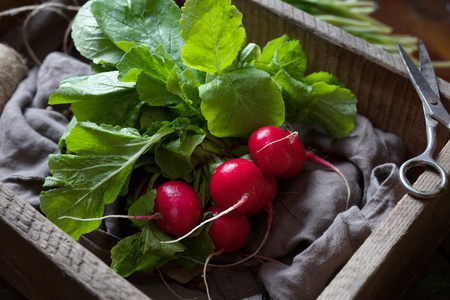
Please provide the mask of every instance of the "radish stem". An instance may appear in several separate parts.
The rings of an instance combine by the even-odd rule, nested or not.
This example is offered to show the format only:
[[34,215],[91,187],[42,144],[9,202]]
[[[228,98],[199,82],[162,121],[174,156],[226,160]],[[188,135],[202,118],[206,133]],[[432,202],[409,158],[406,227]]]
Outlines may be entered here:
[[346,178],[342,172],[336,167],[329,162],[314,154],[308,151],[306,152],[307,156],[307,160],[320,164],[331,169],[337,173],[343,180],[346,186],[347,190],[347,195],[346,206],[345,210],[349,209],[349,205],[351,193],[349,184]]

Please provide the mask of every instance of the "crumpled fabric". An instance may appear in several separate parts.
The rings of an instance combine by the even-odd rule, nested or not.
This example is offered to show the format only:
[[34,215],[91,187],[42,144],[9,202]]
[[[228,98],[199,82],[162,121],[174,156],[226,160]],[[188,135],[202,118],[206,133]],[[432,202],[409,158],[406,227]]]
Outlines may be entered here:
[[[403,195],[403,190],[399,184],[397,167],[404,159],[404,145],[400,138],[392,134],[374,128],[368,119],[359,115],[354,129],[347,137],[338,140],[330,138],[314,126],[303,124],[287,124],[298,131],[305,148],[330,161],[342,171],[349,183],[351,192],[348,210],[346,206],[348,193],[342,178],[330,169],[313,162],[307,162],[304,169],[293,178],[279,182],[279,194],[273,203],[274,217],[271,232],[259,255],[269,257],[277,261],[261,263],[255,260],[230,268],[214,268],[207,277],[213,299],[315,299],[334,276]],[[50,175],[47,163],[49,154],[58,152],[57,144],[69,121],[61,112],[65,107],[57,107],[53,110],[46,110],[48,98],[62,80],[70,76],[90,74],[90,66],[62,53],[54,52],[46,57],[42,66],[31,69],[27,77],[18,87],[0,117],[0,180],[24,200],[39,210],[39,197],[45,177]],[[108,263],[109,249],[119,240],[117,222],[112,222],[83,237],[79,242]],[[143,282],[138,280],[134,283],[153,299],[169,299],[174,297],[161,280],[153,275]],[[252,228],[251,236],[241,252],[250,253],[259,246],[266,228],[267,212],[251,217]],[[206,299],[205,293],[172,282],[168,284],[183,296]],[[112,205],[106,209],[112,213],[117,209]]]
[[370,180],[367,197],[367,203],[361,210],[355,205],[346,211],[339,213],[328,228],[303,251],[297,254],[291,262],[286,264],[269,262],[261,266],[260,276],[272,299],[316,299],[332,278],[345,264],[370,234],[395,205],[404,193],[398,182],[398,169],[394,163],[387,163],[376,167],[373,171]]

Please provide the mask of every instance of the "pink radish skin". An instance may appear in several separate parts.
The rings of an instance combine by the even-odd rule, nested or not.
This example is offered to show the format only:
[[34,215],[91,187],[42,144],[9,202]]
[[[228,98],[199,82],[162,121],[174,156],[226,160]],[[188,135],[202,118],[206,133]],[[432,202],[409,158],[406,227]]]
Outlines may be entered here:
[[265,175],[276,176],[280,175],[289,168],[293,161],[294,154],[288,137],[287,139],[285,132],[280,128],[272,126],[266,126],[260,128],[253,132],[249,139],[248,144],[249,151],[256,164]]
[[238,158],[223,162],[214,172],[211,178],[210,185],[210,190],[212,198],[215,204],[224,208],[229,208],[238,202],[246,192],[249,194],[248,200],[241,206],[235,209],[236,214],[237,212],[246,214],[252,210],[259,202],[264,192],[264,176],[260,169],[249,160]]
[[249,215],[256,215],[269,205],[274,199],[276,197],[278,186],[277,178],[273,176],[269,176],[265,175],[264,178],[265,178],[264,189],[263,195],[258,203],[248,214]]
[[202,213],[202,208],[200,200],[194,189],[184,182],[178,181],[169,181],[159,186],[156,190],[156,194],[154,212],[162,215],[162,219],[153,221],[162,231],[175,236],[180,236],[186,234],[196,226],[201,221]]
[[[250,231],[250,224],[247,216],[244,214],[233,211],[233,212],[224,215],[213,221],[209,229],[209,235],[215,247],[216,252],[227,253],[235,252],[245,244],[248,238]],[[204,212],[211,212],[215,216],[225,209],[218,206],[212,206]]]
[[[292,144],[291,145],[293,152],[293,161],[289,168],[276,177],[283,179],[289,178],[294,176],[300,172],[305,164],[307,160],[307,153],[297,135],[293,135],[291,139]],[[286,137],[292,134],[289,130],[283,130]]]

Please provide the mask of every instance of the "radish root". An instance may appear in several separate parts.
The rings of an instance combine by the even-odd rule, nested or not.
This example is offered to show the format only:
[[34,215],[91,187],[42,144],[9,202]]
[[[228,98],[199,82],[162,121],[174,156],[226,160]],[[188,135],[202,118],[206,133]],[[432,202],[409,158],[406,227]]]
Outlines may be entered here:
[[240,200],[237,203],[225,210],[213,217],[202,222],[191,230],[191,231],[175,240],[165,241],[161,241],[160,243],[168,244],[173,243],[179,242],[180,241],[187,237],[200,228],[206,224],[215,220],[219,218],[224,215],[229,213],[241,206],[249,199],[250,194],[248,193],[244,193]]
[[109,218],[122,218],[140,220],[149,220],[162,219],[162,215],[160,213],[156,213],[148,216],[139,216],[119,215],[109,215],[101,217],[95,218],[80,218],[69,216],[62,216],[57,219],[70,219],[80,221],[94,221],[103,220]]
[[[237,253],[240,255],[244,255],[247,257],[246,258],[234,263],[228,264],[209,264],[209,266],[214,267],[229,267],[237,265],[242,263],[252,258],[258,258],[267,261],[278,262],[272,258],[259,256],[256,254],[261,250],[265,243],[267,239],[272,225],[273,219],[273,207],[271,203],[269,203],[267,207],[268,212],[267,227],[265,235],[258,248],[251,254],[241,254]],[[189,257],[183,256],[181,257],[191,260],[200,264],[205,264],[205,263]]]
[[243,263],[248,260],[256,256],[256,255],[262,248],[267,240],[269,233],[270,232],[273,220],[273,208],[272,203],[269,203],[267,207],[268,211],[267,226],[265,234],[260,244],[256,250],[245,258],[239,261],[230,264],[222,265],[214,265],[212,266],[219,267],[230,267]]
[[175,292],[168,284],[165,280],[163,275],[159,268],[156,268],[163,283],[166,287],[173,295],[179,299],[184,300],[193,300],[197,299],[197,297],[193,298],[186,298],[182,297]]
[[295,138],[298,136],[298,132],[297,131],[293,131],[295,132],[292,132],[288,135],[280,139],[276,140],[273,141],[265,145],[257,151],[255,152],[258,153],[267,147],[268,147],[273,144],[284,140],[287,139],[289,139],[289,143],[291,144],[293,143]]
[[207,294],[208,299],[211,300],[212,300],[210,296],[209,287],[207,280],[207,267],[210,260],[215,256],[222,254],[222,250],[221,250],[217,252],[214,252],[208,256],[204,264],[203,273],[203,277]]

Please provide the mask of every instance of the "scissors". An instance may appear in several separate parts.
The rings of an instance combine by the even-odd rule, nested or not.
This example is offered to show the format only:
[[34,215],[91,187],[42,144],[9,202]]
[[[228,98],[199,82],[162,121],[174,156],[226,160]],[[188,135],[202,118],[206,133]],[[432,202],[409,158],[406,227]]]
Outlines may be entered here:
[[[450,116],[444,107],[440,100],[438,84],[429,56],[424,44],[421,40],[419,43],[419,70],[414,63],[401,46],[397,43],[398,49],[401,57],[406,67],[409,77],[419,96],[422,101],[425,119],[427,140],[427,145],[425,151],[421,154],[404,162],[401,166],[399,172],[401,182],[410,194],[420,198],[428,199],[436,197],[440,195],[446,190],[448,183],[447,175],[445,171],[432,157],[435,148],[436,136],[436,127],[439,122],[443,124],[450,130]],[[418,166],[423,166],[439,174],[441,180],[439,185],[436,189],[429,191],[423,191],[415,189],[406,177],[407,170]]]

